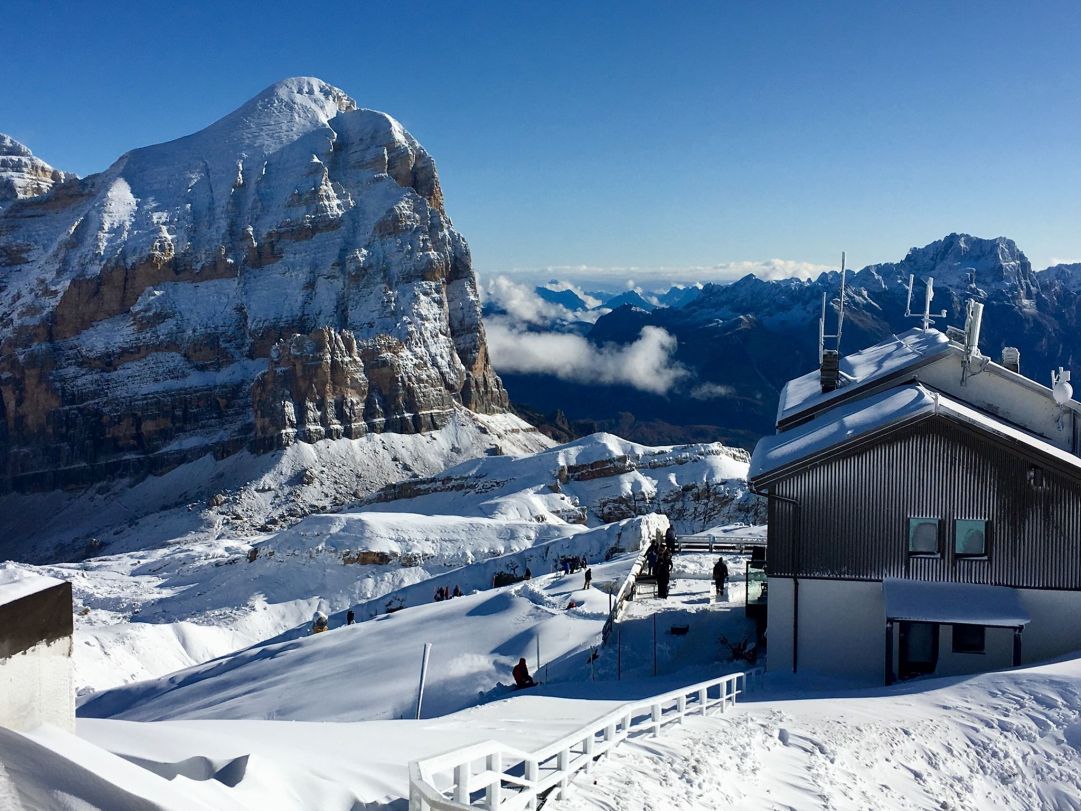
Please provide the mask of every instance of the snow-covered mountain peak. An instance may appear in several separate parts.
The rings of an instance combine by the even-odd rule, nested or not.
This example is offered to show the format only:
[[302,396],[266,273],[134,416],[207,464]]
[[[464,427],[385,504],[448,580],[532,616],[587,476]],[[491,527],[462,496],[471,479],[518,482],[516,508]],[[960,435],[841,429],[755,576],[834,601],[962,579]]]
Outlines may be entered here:
[[33,154],[29,148],[10,136],[0,132],[0,211],[17,200],[44,195],[56,184],[73,177],[57,170]]
[[223,118],[184,138],[127,152],[103,172],[50,191],[42,168],[30,176],[24,154],[0,158],[0,185],[6,163],[18,161],[8,207],[0,201],[0,395],[8,408],[0,407],[0,470],[7,481],[18,478],[50,486],[53,468],[165,454],[154,468],[210,451],[231,452],[253,441],[260,450],[308,441],[385,431],[419,433],[446,424],[457,407],[495,413],[506,407],[507,397],[489,364],[468,246],[447,217],[434,160],[402,125],[386,114],[360,108],[341,90],[314,78],[293,78],[274,84]]

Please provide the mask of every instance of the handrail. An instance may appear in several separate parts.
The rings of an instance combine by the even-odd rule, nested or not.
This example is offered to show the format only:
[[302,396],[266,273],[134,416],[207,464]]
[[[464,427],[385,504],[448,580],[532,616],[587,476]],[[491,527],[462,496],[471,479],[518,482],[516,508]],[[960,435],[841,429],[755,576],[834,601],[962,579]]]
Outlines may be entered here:
[[601,635],[601,644],[605,646],[625,603],[633,592],[638,577],[645,565],[648,553],[648,545],[642,547],[638,557],[613,600],[613,606],[602,628]]
[[579,771],[589,772],[597,759],[631,736],[646,734],[656,737],[668,725],[681,723],[685,716],[693,712],[705,715],[716,707],[723,713],[743,693],[758,685],[763,675],[761,667],[694,684],[622,706],[531,754],[491,739],[410,763],[409,811],[460,811],[472,809],[515,811],[522,809],[536,810],[549,791],[563,797],[570,782]]

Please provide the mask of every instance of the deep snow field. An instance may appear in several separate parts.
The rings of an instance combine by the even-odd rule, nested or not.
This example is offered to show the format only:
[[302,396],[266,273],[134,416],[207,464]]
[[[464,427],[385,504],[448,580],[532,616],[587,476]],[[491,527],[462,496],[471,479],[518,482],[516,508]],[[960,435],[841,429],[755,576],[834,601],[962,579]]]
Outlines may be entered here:
[[[76,737],[46,727],[26,737],[0,731],[0,798],[18,796],[27,808],[323,809],[406,808],[408,762],[492,738],[525,750],[538,748],[630,701],[741,667],[712,644],[719,632],[736,638],[752,629],[743,615],[739,558],[729,557],[733,578],[726,600],[712,602],[707,574],[713,555],[679,555],[669,601],[641,596],[629,606],[622,624],[622,680],[612,678],[613,646],[604,649],[592,670],[587,657],[607,612],[607,594],[597,588],[582,592],[582,574],[551,574],[441,603],[429,603],[319,635],[266,645],[162,680],[103,693],[98,708],[113,718],[80,718]],[[548,802],[547,809],[1081,809],[1081,658],[1034,667],[971,677],[921,680],[889,688],[860,689],[770,674],[763,690],[749,694],[722,716],[694,717],[658,738],[633,738],[572,784],[567,798]],[[424,640],[435,642],[422,720],[359,720],[373,702],[389,702],[408,717]],[[546,683],[522,694],[492,687],[522,655]],[[632,558],[628,554],[594,568],[594,584],[620,577]],[[659,676],[652,677],[651,632],[654,616],[658,620]],[[692,625],[688,637],[661,639],[675,622]],[[535,640],[542,639],[542,668],[534,668]]]
[[[159,677],[262,642],[303,625],[317,609],[332,614],[354,608],[360,618],[429,600],[435,588],[464,566],[484,562],[460,588],[486,587],[498,572],[549,571],[560,554],[601,555],[615,543],[620,521],[663,504],[686,531],[758,517],[762,507],[745,491],[746,455],[714,444],[652,449],[602,433],[557,447],[513,416],[467,415],[438,432],[414,436],[386,435],[292,446],[279,455],[199,461],[117,492],[3,497],[5,515],[45,515],[38,536],[29,535],[15,547],[25,559],[46,559],[92,545],[92,553],[29,568],[73,582],[76,616],[75,680],[80,697],[127,683]],[[126,517],[137,503],[144,514]],[[460,462],[470,451],[481,458]]]

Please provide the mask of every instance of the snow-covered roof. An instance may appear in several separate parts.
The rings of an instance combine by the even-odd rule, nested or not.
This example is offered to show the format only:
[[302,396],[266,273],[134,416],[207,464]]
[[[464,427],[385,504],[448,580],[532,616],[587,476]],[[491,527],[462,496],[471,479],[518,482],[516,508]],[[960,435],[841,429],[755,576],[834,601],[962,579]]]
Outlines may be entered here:
[[841,358],[839,365],[845,383],[832,392],[822,392],[820,382],[820,371],[816,370],[791,380],[783,387],[779,400],[777,416],[778,424],[800,413],[834,399],[849,395],[856,390],[914,367],[923,365],[950,352],[950,343],[945,334],[933,329],[914,328],[899,335],[893,335],[881,342]]
[[1081,472],[1081,458],[1016,427],[917,384],[911,384],[837,406],[805,423],[783,432],[763,438],[756,444],[747,478],[753,482],[787,467],[803,462],[856,439],[914,420],[937,414],[975,426],[986,432],[1024,445],[1044,456],[1048,456]]
[[784,432],[760,439],[754,450],[748,475],[751,481],[870,433],[904,421],[928,415],[934,412],[935,400],[923,386],[910,385],[839,406],[808,422]]
[[54,578],[36,574],[11,564],[0,565],[0,605],[11,603],[28,596],[62,584],[64,581]]
[[1016,590],[1008,587],[977,584],[945,583],[890,578],[883,581],[883,592],[887,619],[999,626],[1015,626],[1027,624],[1030,620],[1029,614],[1023,607]]

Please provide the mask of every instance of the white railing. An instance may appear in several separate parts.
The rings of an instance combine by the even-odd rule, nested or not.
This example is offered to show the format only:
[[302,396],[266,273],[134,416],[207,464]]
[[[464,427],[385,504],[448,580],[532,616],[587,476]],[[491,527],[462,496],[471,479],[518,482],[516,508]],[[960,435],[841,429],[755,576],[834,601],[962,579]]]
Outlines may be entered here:
[[709,713],[716,709],[722,712],[735,703],[737,696],[755,687],[764,675],[761,667],[703,682],[626,705],[531,754],[491,740],[410,763],[409,811],[460,811],[464,809],[507,810],[527,809],[534,811],[550,792],[557,797],[564,796],[570,782],[579,771],[591,771],[594,761],[629,737],[643,735],[656,736],[668,725],[681,723],[686,715]]
[[602,628],[601,637],[601,644],[605,645],[621,613],[625,603],[630,598],[634,591],[637,579],[645,565],[648,551],[648,547],[643,547],[640,552],[630,571],[613,598],[613,606]]

